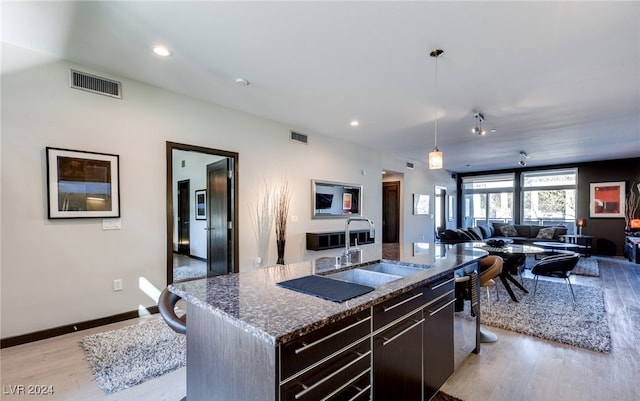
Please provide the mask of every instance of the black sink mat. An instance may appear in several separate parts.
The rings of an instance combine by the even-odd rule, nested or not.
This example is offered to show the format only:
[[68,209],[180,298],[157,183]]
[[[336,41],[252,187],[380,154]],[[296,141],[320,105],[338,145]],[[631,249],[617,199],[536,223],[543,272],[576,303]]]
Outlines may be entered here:
[[364,294],[374,290],[374,288],[354,283],[347,282],[316,275],[310,275],[299,278],[289,280],[277,283],[279,286],[296,291],[315,296],[335,302],[343,302],[347,300]]

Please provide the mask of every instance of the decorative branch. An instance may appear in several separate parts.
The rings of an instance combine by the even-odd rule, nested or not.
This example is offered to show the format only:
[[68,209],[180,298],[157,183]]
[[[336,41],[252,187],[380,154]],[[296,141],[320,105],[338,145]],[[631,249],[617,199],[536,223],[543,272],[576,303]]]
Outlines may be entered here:
[[274,209],[275,220],[276,240],[283,241],[286,239],[286,228],[289,210],[291,195],[290,187],[286,178],[283,178],[278,192],[276,196],[275,208]]
[[263,184],[264,189],[262,195],[256,194],[256,203],[252,206],[250,206],[249,210],[254,228],[254,233],[258,250],[258,257],[257,264],[260,265],[265,261],[268,253],[268,248],[273,226],[275,205],[275,193],[270,180],[265,178]]
[[640,208],[640,182],[637,181],[632,183],[629,194],[626,200],[625,215],[625,221],[626,225],[625,228],[629,229],[631,225],[631,220],[635,219]]

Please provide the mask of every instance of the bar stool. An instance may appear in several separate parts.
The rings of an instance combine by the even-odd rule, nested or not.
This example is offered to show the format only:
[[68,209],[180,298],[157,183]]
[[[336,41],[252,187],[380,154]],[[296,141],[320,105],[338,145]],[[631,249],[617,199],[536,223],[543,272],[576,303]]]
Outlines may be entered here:
[[[171,329],[180,334],[186,334],[186,314],[179,317],[175,311],[175,304],[182,298],[177,295],[169,291],[166,287],[161,293],[158,302],[158,308],[161,316]],[[186,401],[187,397],[186,396],[179,401]]]

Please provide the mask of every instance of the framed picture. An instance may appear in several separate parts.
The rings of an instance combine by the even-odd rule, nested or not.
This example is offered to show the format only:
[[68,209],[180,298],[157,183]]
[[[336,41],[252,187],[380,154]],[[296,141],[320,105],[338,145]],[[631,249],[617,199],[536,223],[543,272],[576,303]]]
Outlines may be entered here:
[[343,210],[350,210],[352,207],[352,194],[350,193],[344,193],[343,196]]
[[455,209],[455,199],[453,195],[449,195],[448,198],[448,207],[447,211],[448,217],[448,221],[453,221],[455,218],[455,213],[454,215]]
[[207,220],[206,213],[206,189],[195,190],[195,220]]
[[413,215],[425,215],[429,214],[429,195],[421,194],[413,194]]
[[118,155],[46,147],[47,169],[48,211],[48,219],[77,218],[109,218],[120,217],[119,176],[119,159]]
[[624,218],[625,209],[625,191],[626,189],[624,180],[619,182],[590,183],[590,218]]

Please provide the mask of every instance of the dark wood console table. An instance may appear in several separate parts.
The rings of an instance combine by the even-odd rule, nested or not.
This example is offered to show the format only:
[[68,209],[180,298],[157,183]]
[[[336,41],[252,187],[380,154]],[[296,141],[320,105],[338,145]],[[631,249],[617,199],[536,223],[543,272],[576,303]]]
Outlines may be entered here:
[[563,240],[568,244],[580,245],[580,249],[584,251],[584,256],[587,257],[591,256],[592,252],[592,246],[593,236],[585,235],[576,235],[569,234],[561,236]]
[[624,254],[630,261],[640,265],[640,237],[626,236],[625,235]]
[[[335,248],[345,247],[345,231],[339,231],[337,232],[316,232],[306,233],[306,249],[316,251]],[[354,246],[357,239],[357,244],[361,245],[374,243],[375,239],[370,236],[369,230],[350,230],[350,245]]]

